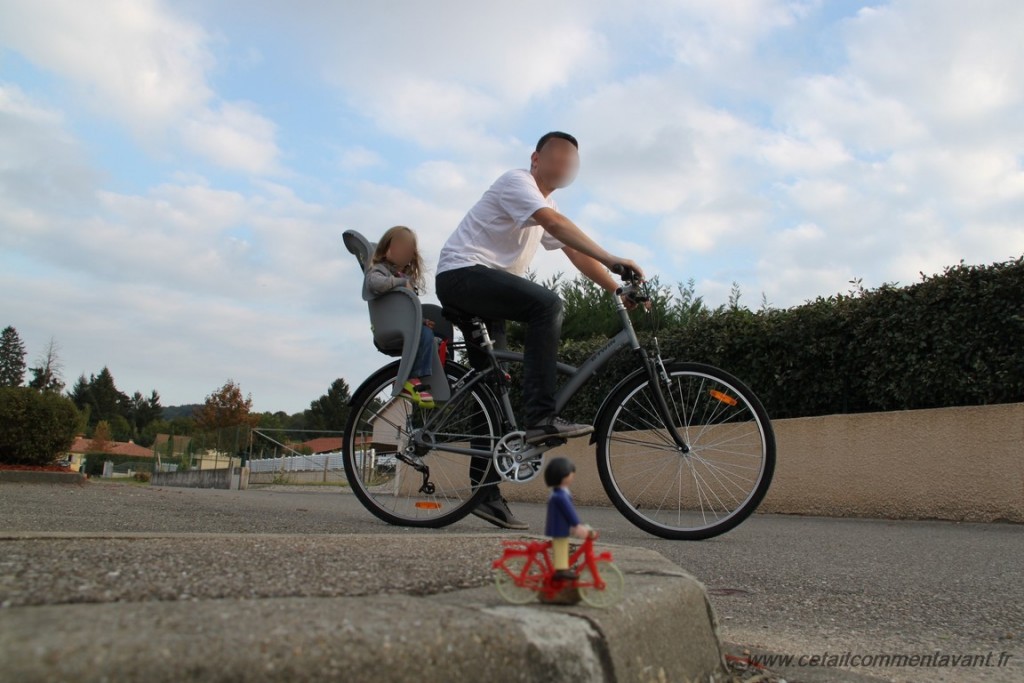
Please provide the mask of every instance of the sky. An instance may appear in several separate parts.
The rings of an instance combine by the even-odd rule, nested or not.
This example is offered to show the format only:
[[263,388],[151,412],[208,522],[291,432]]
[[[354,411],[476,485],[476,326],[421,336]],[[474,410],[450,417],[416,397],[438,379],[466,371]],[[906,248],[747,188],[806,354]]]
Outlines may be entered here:
[[[13,324],[27,345],[30,365],[53,337],[59,343],[66,383],[108,367],[124,392],[158,390],[165,405],[197,403],[232,378],[260,411],[300,412],[341,376],[354,388],[386,359],[372,345],[357,263],[342,245],[342,231],[355,228],[373,240],[395,223],[415,229],[427,267],[435,266],[442,243],[491,182],[509,168],[525,168],[539,135],[565,129],[580,140],[581,170],[574,184],[555,193],[560,209],[612,253],[633,259],[666,283],[689,281],[711,306],[725,302],[735,281],[747,306],[786,307],[851,289],[849,281],[910,283],[960,261],[991,264],[1024,254],[1024,3],[1014,0],[917,0],[885,2],[748,0],[514,2],[387,0],[372,2],[144,0],[0,0],[0,327]],[[573,270],[563,253],[540,253],[533,268],[542,277]]]

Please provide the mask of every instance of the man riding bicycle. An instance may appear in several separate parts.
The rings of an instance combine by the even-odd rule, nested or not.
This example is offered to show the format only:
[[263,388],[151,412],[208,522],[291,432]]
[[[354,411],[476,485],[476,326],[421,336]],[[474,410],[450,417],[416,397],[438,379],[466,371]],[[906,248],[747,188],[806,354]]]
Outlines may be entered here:
[[[523,277],[540,244],[548,250],[561,249],[581,273],[611,293],[619,287],[608,270],[620,265],[644,277],[641,269],[634,261],[615,256],[598,245],[569,219],[560,213],[550,196],[555,189],[570,185],[579,167],[578,141],[571,135],[556,131],[541,136],[532,155],[530,169],[511,170],[499,177],[467,214],[443,246],[437,266],[436,293],[443,306],[484,320],[497,349],[506,349],[505,320],[512,320],[526,324],[523,385],[526,430],[524,439],[529,443],[583,436],[593,432],[592,425],[574,424],[555,415],[556,362],[563,317],[563,304],[557,293]],[[495,483],[474,514],[498,526],[513,529],[528,529],[528,525],[515,518],[498,490],[498,476],[492,469],[483,484]],[[468,360],[478,370],[486,366],[486,356],[471,345]],[[475,459],[471,468],[474,483],[480,483],[484,468]],[[624,297],[624,305],[631,309],[637,305]],[[463,335],[470,340],[470,330],[463,328]]]

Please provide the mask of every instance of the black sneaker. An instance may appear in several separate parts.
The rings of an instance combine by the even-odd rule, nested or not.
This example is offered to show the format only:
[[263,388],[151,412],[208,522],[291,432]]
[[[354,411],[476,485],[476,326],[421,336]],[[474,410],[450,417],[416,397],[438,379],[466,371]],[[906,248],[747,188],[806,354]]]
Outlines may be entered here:
[[502,528],[518,530],[525,530],[529,529],[529,525],[516,518],[508,507],[507,503],[504,498],[500,497],[482,502],[471,512],[476,516]]
[[577,587],[567,587],[559,590],[553,595],[549,597],[545,591],[541,591],[538,595],[540,603],[556,605],[577,605],[581,600],[581,596]]
[[574,581],[579,578],[577,572],[572,569],[562,569],[555,571],[553,578],[560,581]]
[[592,425],[576,424],[556,416],[545,420],[539,424],[526,429],[525,436],[525,441],[532,444],[552,439],[563,439],[574,438],[592,433],[594,429]]

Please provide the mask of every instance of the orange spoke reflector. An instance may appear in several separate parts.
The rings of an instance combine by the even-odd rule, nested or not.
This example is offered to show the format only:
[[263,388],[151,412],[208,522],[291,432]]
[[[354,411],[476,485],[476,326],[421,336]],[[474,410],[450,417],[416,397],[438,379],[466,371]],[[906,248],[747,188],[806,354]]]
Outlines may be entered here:
[[737,400],[731,397],[726,394],[716,390],[710,390],[709,392],[711,396],[719,401],[727,404],[731,406],[737,406]]
[[419,501],[415,503],[415,507],[421,509],[440,509],[442,504],[434,502]]

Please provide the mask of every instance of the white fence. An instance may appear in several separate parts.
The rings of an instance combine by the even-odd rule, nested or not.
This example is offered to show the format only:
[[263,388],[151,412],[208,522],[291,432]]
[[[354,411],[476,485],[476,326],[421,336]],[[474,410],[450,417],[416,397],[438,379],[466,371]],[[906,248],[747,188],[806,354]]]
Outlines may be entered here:
[[[250,460],[248,464],[251,473],[268,472],[295,472],[310,471],[343,470],[343,456],[341,451],[337,452],[309,455],[282,456],[277,458],[257,459]],[[377,458],[374,448],[364,452],[360,451],[355,454],[356,465],[361,466],[363,457],[369,457],[378,468],[394,464],[394,454],[389,454]]]

